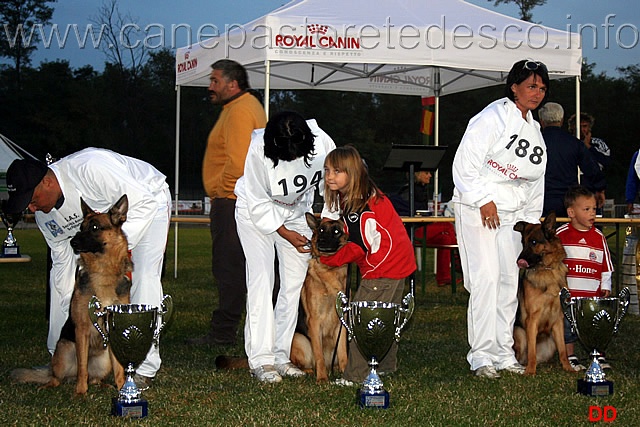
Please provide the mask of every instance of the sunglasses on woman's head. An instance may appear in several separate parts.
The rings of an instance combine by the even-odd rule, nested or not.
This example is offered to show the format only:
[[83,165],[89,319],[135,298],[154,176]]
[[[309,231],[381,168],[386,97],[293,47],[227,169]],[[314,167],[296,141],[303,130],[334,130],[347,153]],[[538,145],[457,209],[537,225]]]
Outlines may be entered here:
[[535,71],[539,69],[540,69],[546,72],[547,71],[546,66],[542,62],[536,61],[526,61],[523,65],[523,69],[526,69],[531,71]]

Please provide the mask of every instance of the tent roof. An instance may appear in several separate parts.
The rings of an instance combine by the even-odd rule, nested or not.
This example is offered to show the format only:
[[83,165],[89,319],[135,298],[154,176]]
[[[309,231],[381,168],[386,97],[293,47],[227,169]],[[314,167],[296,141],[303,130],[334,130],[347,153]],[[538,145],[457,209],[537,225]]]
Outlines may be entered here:
[[6,172],[8,168],[13,161],[17,159],[21,159],[24,157],[19,153],[22,149],[13,142],[4,136],[5,135],[0,134],[0,172],[2,173]]
[[514,62],[527,58],[545,63],[552,78],[580,75],[582,56],[579,35],[519,20],[457,0],[295,0],[243,26],[232,26],[222,35],[176,50],[176,84],[183,86],[207,86],[211,64],[219,59],[228,58],[242,63],[248,70],[252,87],[264,88],[267,83],[266,74],[270,73],[268,84],[271,89],[321,89],[420,95],[424,96],[443,95],[502,83]]

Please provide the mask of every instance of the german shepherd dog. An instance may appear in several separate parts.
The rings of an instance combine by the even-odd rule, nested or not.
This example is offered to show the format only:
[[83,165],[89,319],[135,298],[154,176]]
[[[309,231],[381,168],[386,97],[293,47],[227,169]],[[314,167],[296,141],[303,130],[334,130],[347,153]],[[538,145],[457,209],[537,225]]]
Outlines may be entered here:
[[79,232],[69,241],[73,250],[80,255],[73,294],[71,299],[69,317],[63,328],[52,359],[50,369],[15,369],[11,375],[14,380],[20,382],[33,382],[43,384],[43,388],[55,387],[65,380],[76,377],[75,395],[86,395],[89,383],[98,385],[112,370],[117,388],[121,388],[125,382],[124,370],[109,348],[104,348],[102,338],[90,319],[88,309],[90,300],[95,294],[103,307],[115,304],[129,304],[131,283],[127,275],[133,267],[128,255],[127,240],[121,228],[127,216],[128,200],[124,194],[107,213],[95,213],[81,200],[82,211],[84,217]]
[[564,370],[574,372],[567,358],[564,340],[564,318],[560,303],[560,290],[567,285],[566,278],[567,268],[563,262],[566,255],[561,242],[555,233],[556,217],[552,211],[544,220],[543,224],[533,224],[521,221],[514,225],[514,230],[522,234],[523,249],[517,261],[520,268],[524,270],[520,282],[518,293],[520,315],[516,322],[523,325],[514,327],[514,347],[518,361],[526,366],[525,375],[536,375],[536,363],[551,360],[557,348],[560,361]]
[[[316,383],[328,383],[328,372],[331,368],[334,351],[336,352],[339,372],[343,372],[347,363],[346,331],[340,332],[341,324],[335,308],[337,293],[346,289],[347,266],[329,267],[320,262],[319,256],[334,254],[348,242],[344,222],[340,220],[320,220],[312,214],[306,213],[307,224],[313,231],[311,242],[311,257],[306,277],[301,292],[301,300],[307,328],[306,333],[296,332],[292,341],[290,360],[298,367],[308,373],[316,371]],[[233,358],[219,355],[216,359],[216,367],[223,369],[248,367],[247,358]]]
[[340,333],[341,323],[336,311],[336,300],[338,291],[345,292],[346,287],[347,265],[336,267],[328,267],[320,262],[319,257],[334,254],[347,243],[347,235],[344,230],[344,223],[340,220],[322,220],[307,212],[306,217],[309,226],[313,231],[311,243],[311,256],[308,271],[301,292],[301,299],[306,317],[307,335],[296,333],[293,339],[291,353],[291,362],[309,373],[315,367],[317,383],[328,383],[328,371],[331,370],[334,348],[336,353],[339,371],[344,372],[347,362],[346,330]]

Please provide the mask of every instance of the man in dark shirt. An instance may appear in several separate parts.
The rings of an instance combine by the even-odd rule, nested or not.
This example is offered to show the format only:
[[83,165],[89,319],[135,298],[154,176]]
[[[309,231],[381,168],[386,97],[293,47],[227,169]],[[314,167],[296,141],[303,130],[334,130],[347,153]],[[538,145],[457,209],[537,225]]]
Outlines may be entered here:
[[546,216],[550,211],[555,211],[557,216],[566,218],[567,214],[564,204],[564,196],[569,187],[578,184],[578,166],[589,183],[589,189],[594,192],[602,192],[601,197],[604,198],[604,192],[606,184],[604,175],[582,142],[561,128],[564,117],[564,110],[560,104],[548,102],[539,111],[539,117],[542,128],[542,132],[547,149],[547,163],[545,177],[545,188],[544,205],[542,215]]
[[[585,145],[593,159],[598,164],[601,171],[605,174],[611,160],[611,150],[604,140],[592,136],[592,128],[595,123],[595,119],[591,114],[584,112],[580,112],[580,139]],[[604,192],[596,194],[597,209],[597,213],[601,215],[605,199]],[[576,117],[573,113],[568,122],[568,129],[570,134],[575,135]],[[581,184],[591,189],[594,185],[589,181],[589,177],[583,175],[581,179]]]

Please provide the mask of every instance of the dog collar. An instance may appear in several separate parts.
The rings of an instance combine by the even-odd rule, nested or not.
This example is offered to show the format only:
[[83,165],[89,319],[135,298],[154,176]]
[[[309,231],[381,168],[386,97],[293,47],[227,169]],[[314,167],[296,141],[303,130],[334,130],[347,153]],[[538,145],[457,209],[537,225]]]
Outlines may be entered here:
[[537,266],[530,269],[534,270],[551,270],[554,268],[547,266]]

